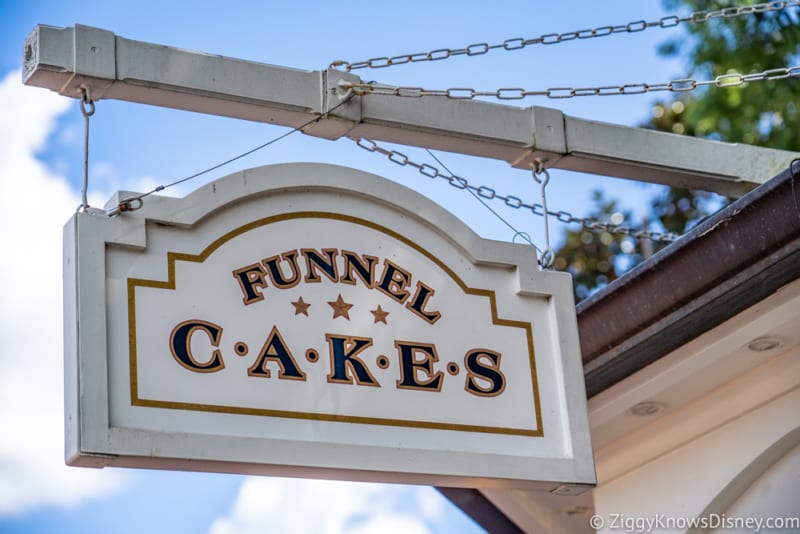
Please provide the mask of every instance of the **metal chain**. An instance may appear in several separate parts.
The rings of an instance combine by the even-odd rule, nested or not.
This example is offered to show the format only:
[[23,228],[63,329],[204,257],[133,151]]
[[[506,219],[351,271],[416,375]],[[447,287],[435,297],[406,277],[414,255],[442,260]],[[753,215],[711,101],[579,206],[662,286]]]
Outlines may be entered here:
[[86,212],[90,207],[88,203],[89,160],[89,134],[90,118],[95,112],[95,104],[92,98],[91,92],[91,88],[87,86],[81,86],[80,109],[84,118],[84,169],[82,189],[82,202],[78,209]]
[[722,74],[711,80],[699,81],[691,78],[675,80],[666,83],[650,84],[644,83],[577,88],[567,87],[556,87],[543,90],[527,90],[520,88],[503,88],[492,91],[477,90],[472,88],[425,89],[420,87],[402,86],[393,86],[370,83],[346,83],[341,86],[357,95],[379,95],[414,98],[433,96],[444,97],[456,100],[470,100],[479,97],[492,97],[501,100],[519,100],[529,97],[546,97],[552,99],[565,99],[584,96],[597,96],[630,95],[661,91],[680,92],[688,92],[704,86],[712,86],[724,88],[740,86],[750,82],[776,80],[800,76],[800,65],[788,67],[772,69],[757,73],[745,74],[734,73]]
[[653,27],[666,28],[675,27],[682,23],[704,23],[714,19],[724,19],[771,11],[780,11],[790,7],[800,7],[800,0],[766,2],[757,4],[726,8],[714,11],[698,11],[684,17],[674,16],[666,16],[651,22],[640,20],[618,25],[558,33],[551,33],[528,39],[519,37],[507,39],[501,43],[491,45],[485,42],[472,44],[462,48],[441,48],[432,51],[371,58],[367,60],[354,62],[338,60],[331,63],[331,68],[342,67],[347,71],[365,68],[382,68],[409,63],[444,60],[456,56],[476,56],[486,54],[491,50],[502,49],[508,51],[519,50],[533,44],[550,45],[575,40],[596,38],[623,33],[637,33]]
[[374,141],[364,138],[354,140],[358,146],[367,151],[384,155],[392,162],[401,166],[410,166],[417,169],[419,173],[431,179],[440,178],[447,181],[453,187],[460,190],[469,190],[484,199],[502,201],[506,207],[517,209],[525,209],[538,216],[548,215],[555,218],[560,222],[568,224],[579,224],[589,230],[629,236],[639,239],[647,239],[659,242],[671,243],[681,236],[675,234],[633,229],[629,227],[602,222],[596,219],[577,217],[566,211],[549,211],[542,204],[526,202],[515,196],[498,194],[495,189],[484,185],[477,186],[472,184],[465,178],[444,172],[431,164],[414,162],[401,152],[384,148],[379,145]]

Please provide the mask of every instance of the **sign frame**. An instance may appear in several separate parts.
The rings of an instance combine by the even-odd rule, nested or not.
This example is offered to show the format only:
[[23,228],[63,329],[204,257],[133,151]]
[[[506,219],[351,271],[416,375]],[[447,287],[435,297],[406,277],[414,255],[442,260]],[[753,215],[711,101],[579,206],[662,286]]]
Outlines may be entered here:
[[[386,179],[360,171],[324,164],[281,164],[245,170],[214,181],[183,198],[149,195],[140,210],[106,218],[77,212],[64,227],[65,454],[68,465],[91,467],[120,466],[438,485],[456,487],[504,487],[578,493],[596,484],[571,280],[569,274],[538,270],[531,247],[482,239],[457,218],[427,198]],[[120,359],[119,336],[130,324],[130,296],[118,294],[119,281],[114,279],[114,254],[146,254],[163,231],[185,236],[203,231],[212,220],[221,228],[239,229],[264,204],[264,217],[289,218],[298,213],[320,213],[320,206],[337,205],[337,210],[324,210],[328,217],[366,222],[414,243],[405,233],[412,231],[465,259],[455,270],[459,274],[484,271],[502,273],[512,282],[515,298],[536,300],[551,319],[544,328],[534,324],[537,363],[548,357],[546,372],[533,380],[546,381],[544,399],[537,401],[539,432],[544,418],[544,435],[501,437],[518,442],[508,450],[440,449],[427,445],[405,448],[370,439],[371,424],[353,423],[354,433],[366,432],[363,442],[296,440],[251,434],[196,431],[200,420],[225,427],[229,419],[233,428],[266,414],[196,412],[186,406],[164,406],[133,402],[138,396],[119,392]],[[457,432],[433,428],[410,429],[411,443],[428,443],[434,432]],[[472,431],[461,434],[474,442],[495,439]],[[172,424],[183,416],[197,421],[176,429]],[[120,191],[112,202],[138,194]],[[316,425],[351,424],[324,420]],[[129,312],[124,316],[117,311],[123,307]],[[137,391],[134,378],[130,390]]]

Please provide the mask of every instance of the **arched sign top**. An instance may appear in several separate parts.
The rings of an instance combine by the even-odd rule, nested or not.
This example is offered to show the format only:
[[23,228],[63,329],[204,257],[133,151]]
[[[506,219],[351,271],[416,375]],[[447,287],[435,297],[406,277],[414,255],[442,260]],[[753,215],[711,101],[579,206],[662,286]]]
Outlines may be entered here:
[[[431,200],[415,191],[379,176],[359,170],[329,164],[309,163],[292,163],[258,167],[241,171],[204,185],[183,198],[152,195],[146,198],[142,209],[134,212],[139,228],[128,226],[124,235],[119,236],[120,242],[134,246],[145,246],[146,240],[143,221],[186,227],[202,224],[205,219],[214,217],[240,203],[256,201],[264,196],[305,196],[326,193],[338,204],[346,198],[379,212],[387,210],[401,218],[433,229],[442,238],[462,248],[464,253],[477,264],[493,264],[522,269],[526,274],[535,271],[543,278],[552,273],[542,273],[537,270],[533,248],[496,241],[482,239],[458,218]],[[139,196],[136,192],[120,191],[109,201],[108,205],[116,205],[123,199]],[[529,290],[536,293],[536,283],[531,280]]]
[[[458,485],[484,483],[543,488],[594,482],[570,278],[567,274],[537,271],[530,248],[482,239],[442,208],[414,192],[371,174],[328,165],[294,164],[249,169],[209,184],[182,199],[150,196],[141,210],[112,219],[77,214],[66,228],[66,267],[76,282],[65,294],[76,303],[73,321],[91,320],[108,326],[95,337],[78,328],[67,340],[69,370],[82,382],[77,391],[95,390],[105,409],[76,400],[68,405],[68,421],[81,420],[86,424],[68,429],[68,461],[78,465],[96,464],[99,453],[111,464],[232,470],[236,464],[261,473]],[[103,273],[105,285],[81,283],[88,272]],[[108,379],[100,384],[86,382],[93,372]]]

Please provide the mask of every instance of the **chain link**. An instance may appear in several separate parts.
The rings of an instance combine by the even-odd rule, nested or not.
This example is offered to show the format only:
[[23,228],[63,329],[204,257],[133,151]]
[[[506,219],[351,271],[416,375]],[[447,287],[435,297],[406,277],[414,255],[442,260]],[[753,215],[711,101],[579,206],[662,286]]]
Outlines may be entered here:
[[518,50],[534,44],[551,45],[569,41],[595,38],[624,33],[636,33],[652,28],[670,28],[685,23],[704,23],[714,19],[724,19],[771,11],[780,11],[790,7],[800,7],[800,0],[790,0],[786,1],[774,1],[728,8],[712,11],[698,11],[684,17],[674,16],[666,16],[651,22],[640,20],[618,25],[600,27],[560,33],[551,33],[528,39],[518,37],[507,39],[501,43],[491,45],[485,42],[472,44],[462,48],[441,48],[432,51],[371,58],[367,60],[354,62],[338,60],[331,63],[331,68],[342,67],[347,71],[365,68],[382,68],[409,63],[444,60],[457,56],[476,56],[485,54],[492,50],[502,49],[507,51]]
[[704,86],[713,86],[723,88],[737,87],[751,82],[777,80],[800,76],[800,66],[783,67],[750,74],[728,73],[720,75],[713,80],[677,79],[665,83],[651,84],[643,83],[576,88],[570,87],[555,87],[542,90],[528,90],[521,88],[503,88],[487,91],[470,88],[426,89],[420,87],[398,86],[370,83],[347,83],[342,86],[359,96],[372,95],[394,96],[409,98],[417,98],[435,96],[458,100],[470,100],[480,97],[492,97],[501,100],[519,100],[529,97],[546,97],[552,99],[566,99],[585,96],[631,95],[662,91],[677,92],[688,92]]
[[542,204],[526,202],[516,196],[499,194],[494,188],[484,185],[477,186],[471,183],[465,178],[445,172],[432,165],[425,163],[417,163],[401,152],[384,148],[371,139],[359,138],[355,141],[358,146],[367,151],[384,155],[390,161],[401,166],[409,166],[415,168],[421,174],[432,179],[440,178],[446,181],[453,187],[460,190],[470,190],[482,198],[489,200],[501,201],[506,206],[513,209],[525,209],[538,216],[548,215],[563,223],[570,224],[579,224],[586,229],[598,232],[607,232],[613,234],[629,236],[638,239],[648,239],[652,241],[670,243],[681,237],[676,234],[634,229],[630,227],[603,222],[592,218],[580,218],[566,211],[549,211]]

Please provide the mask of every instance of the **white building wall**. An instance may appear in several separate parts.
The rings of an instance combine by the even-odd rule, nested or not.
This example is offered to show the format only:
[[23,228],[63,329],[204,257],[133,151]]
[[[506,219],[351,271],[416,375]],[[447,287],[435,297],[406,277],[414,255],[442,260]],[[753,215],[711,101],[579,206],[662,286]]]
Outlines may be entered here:
[[[724,513],[729,518],[765,517],[780,518],[798,517],[798,521],[793,524],[783,523],[784,529],[766,529],[762,531],[800,532],[800,445],[797,445],[760,475]],[[732,531],[719,528],[712,532],[721,534]],[[773,523],[773,527],[780,527],[782,523]]]
[[800,389],[796,388],[715,429],[714,421],[708,421],[708,432],[615,479],[601,483],[594,492],[595,512],[603,521],[601,532],[665,532],[694,531],[688,522],[689,518],[740,515],[751,517],[786,516],[800,516]]

